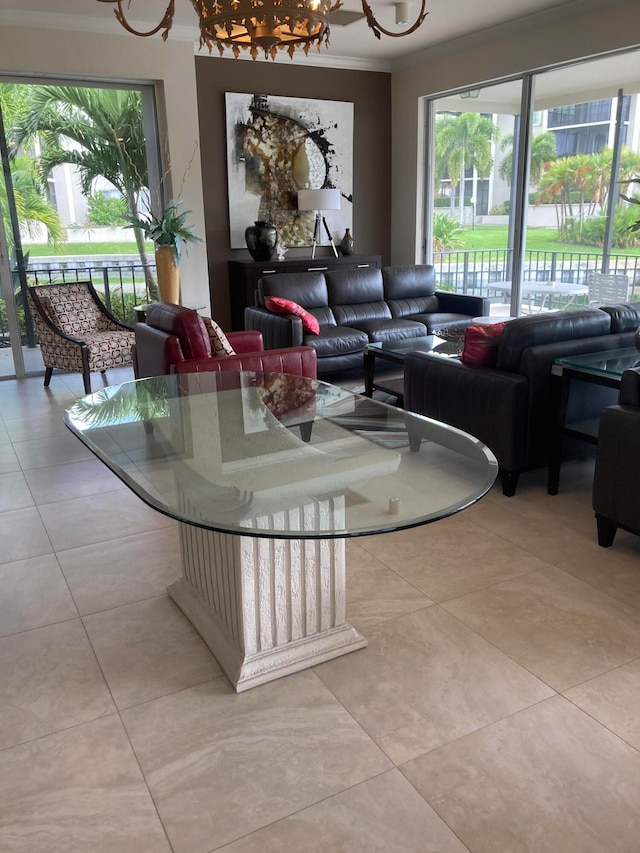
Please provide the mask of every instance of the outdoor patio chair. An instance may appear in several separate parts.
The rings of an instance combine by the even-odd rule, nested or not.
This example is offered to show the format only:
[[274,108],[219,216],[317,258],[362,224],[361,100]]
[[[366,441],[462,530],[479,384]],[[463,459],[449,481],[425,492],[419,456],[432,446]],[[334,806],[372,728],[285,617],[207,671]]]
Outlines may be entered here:
[[589,289],[589,305],[599,305],[616,304],[628,301],[629,281],[626,275],[618,274],[605,274],[590,270],[587,274],[587,285]]
[[132,365],[131,349],[134,342],[134,333],[131,328],[117,320],[104,306],[90,282],[84,281],[28,287],[28,300],[36,331],[45,368],[44,387],[49,385],[54,368],[69,371],[80,371],[83,376],[85,393],[91,393],[91,372],[99,371],[104,374],[107,369]]

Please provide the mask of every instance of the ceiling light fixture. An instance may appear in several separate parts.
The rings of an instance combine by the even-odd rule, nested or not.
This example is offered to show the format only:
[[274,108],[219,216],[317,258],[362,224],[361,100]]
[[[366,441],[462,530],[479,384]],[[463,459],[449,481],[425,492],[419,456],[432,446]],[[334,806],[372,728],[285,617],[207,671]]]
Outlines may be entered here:
[[395,4],[395,22],[397,26],[406,27],[410,26],[410,4],[407,2],[399,2]]
[[[215,44],[222,56],[228,47],[237,59],[241,50],[248,50],[254,60],[262,50],[266,56],[274,59],[278,51],[285,50],[292,59],[297,48],[301,47],[306,55],[313,43],[320,50],[322,43],[329,44],[328,15],[341,7],[341,0],[255,0],[189,0],[199,17],[200,35],[200,46],[206,45],[210,51]],[[119,23],[130,33],[143,37],[152,36],[161,31],[163,40],[167,39],[175,13],[175,0],[170,0],[160,24],[146,32],[135,30],[127,21],[122,7],[124,0],[97,0],[101,2],[116,4],[114,12]],[[405,36],[417,30],[426,16],[426,0],[421,0],[420,11],[413,25],[401,32],[389,31],[378,23],[367,0],[360,0],[368,25],[379,40],[382,33],[391,37]],[[409,3],[398,3],[397,6],[409,7]]]

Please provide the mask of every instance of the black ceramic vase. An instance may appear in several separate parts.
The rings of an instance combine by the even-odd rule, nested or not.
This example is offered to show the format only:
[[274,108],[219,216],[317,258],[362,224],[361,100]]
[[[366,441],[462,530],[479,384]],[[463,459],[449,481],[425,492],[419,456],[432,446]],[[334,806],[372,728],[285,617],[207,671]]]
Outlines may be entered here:
[[340,253],[345,256],[352,255],[354,250],[354,241],[349,228],[347,228],[344,236],[342,240],[339,245]]
[[261,220],[255,222],[255,224],[246,228],[245,233],[245,238],[248,250],[255,261],[261,262],[270,260],[275,253],[278,236],[277,229],[273,225]]

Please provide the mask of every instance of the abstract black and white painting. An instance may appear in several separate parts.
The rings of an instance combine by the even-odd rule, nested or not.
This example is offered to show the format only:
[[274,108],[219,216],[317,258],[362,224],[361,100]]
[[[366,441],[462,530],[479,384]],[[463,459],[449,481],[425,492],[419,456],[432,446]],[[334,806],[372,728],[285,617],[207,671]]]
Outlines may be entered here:
[[[287,247],[311,246],[316,215],[311,211],[297,211],[297,193],[299,189],[338,188],[341,194],[341,210],[323,212],[335,242],[342,240],[346,228],[352,228],[353,156],[353,103],[254,94],[226,93],[228,187],[231,248],[245,248],[245,228],[259,220],[270,221],[278,230],[281,242]],[[329,244],[323,228],[322,243]]]

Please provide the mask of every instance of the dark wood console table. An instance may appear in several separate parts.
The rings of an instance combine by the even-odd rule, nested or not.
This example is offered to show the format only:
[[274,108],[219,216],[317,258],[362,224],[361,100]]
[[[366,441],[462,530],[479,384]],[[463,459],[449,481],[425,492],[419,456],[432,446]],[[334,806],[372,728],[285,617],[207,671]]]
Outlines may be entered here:
[[244,329],[244,310],[246,306],[254,304],[254,296],[259,279],[263,276],[279,273],[296,273],[336,269],[381,268],[381,256],[363,255],[335,256],[314,258],[304,257],[293,258],[282,261],[257,262],[249,260],[228,262],[232,327],[234,331]]

